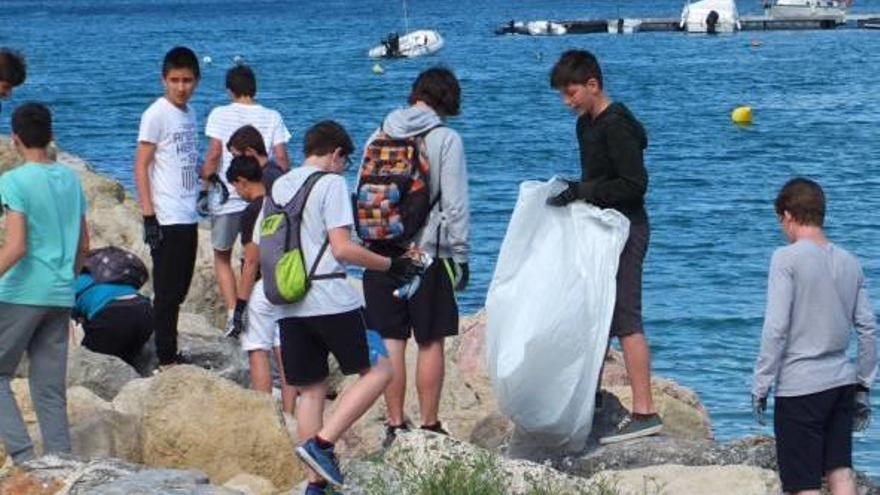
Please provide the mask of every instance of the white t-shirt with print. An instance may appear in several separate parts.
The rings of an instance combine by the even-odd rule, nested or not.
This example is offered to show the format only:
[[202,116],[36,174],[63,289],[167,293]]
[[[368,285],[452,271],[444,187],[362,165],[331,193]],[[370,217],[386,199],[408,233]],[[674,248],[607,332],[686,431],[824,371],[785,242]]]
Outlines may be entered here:
[[214,108],[208,116],[205,129],[205,133],[208,138],[220,140],[222,147],[222,164],[218,171],[218,175],[227,186],[230,194],[229,200],[218,208],[212,211],[213,214],[226,214],[242,211],[247,206],[247,202],[240,198],[233,187],[226,182],[226,174],[232,158],[226,146],[232,134],[242,126],[250,125],[256,128],[262,136],[270,159],[274,159],[273,146],[280,144],[286,144],[291,136],[279,112],[256,104],[231,103],[226,105]]
[[[328,174],[319,179],[313,187],[304,210],[301,231],[301,240],[307,271],[311,269],[323,243],[327,238],[327,230],[342,227],[350,229],[353,223],[353,212],[345,179],[339,174]],[[338,314],[358,309],[364,305],[362,294],[358,291],[343,277],[313,281],[304,299],[296,303],[279,306],[279,317],[305,317]],[[320,170],[307,163],[300,167],[293,169],[276,180],[271,191],[272,197],[279,205],[289,202],[310,175]],[[344,273],[346,267],[333,256],[329,245],[322,257],[315,273],[319,275],[333,273]],[[254,242],[259,244],[259,227],[254,231]],[[262,222],[262,211],[257,221],[258,227]]]
[[156,145],[153,161],[149,165],[150,193],[157,220],[161,225],[188,224],[197,223],[196,200],[200,189],[197,171],[198,156],[197,137],[197,125],[195,113],[190,106],[183,110],[175,106],[164,97],[160,97],[143,113],[139,128],[138,141],[152,143]]

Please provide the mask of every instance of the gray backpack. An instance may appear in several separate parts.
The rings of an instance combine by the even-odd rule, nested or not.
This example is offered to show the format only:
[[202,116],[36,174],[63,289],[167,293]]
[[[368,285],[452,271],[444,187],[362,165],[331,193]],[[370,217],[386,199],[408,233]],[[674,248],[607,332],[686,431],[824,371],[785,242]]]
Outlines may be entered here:
[[263,205],[263,219],[260,225],[260,267],[264,283],[264,291],[267,298],[271,303],[278,305],[295,303],[302,300],[308,291],[313,280],[345,278],[345,273],[335,273],[320,275],[314,274],[329,244],[329,238],[324,241],[311,269],[307,271],[301,238],[301,230],[304,208],[315,183],[330,172],[315,172],[308,177],[290,201],[283,205],[277,204],[269,193]]

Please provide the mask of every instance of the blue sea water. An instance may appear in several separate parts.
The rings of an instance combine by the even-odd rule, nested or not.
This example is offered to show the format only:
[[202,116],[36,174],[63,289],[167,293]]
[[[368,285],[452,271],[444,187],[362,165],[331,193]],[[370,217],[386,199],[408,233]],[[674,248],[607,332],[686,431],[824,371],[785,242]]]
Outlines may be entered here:
[[[0,13],[0,46],[18,47],[28,55],[29,79],[5,106],[0,131],[8,134],[8,116],[16,104],[32,98],[47,102],[54,112],[57,143],[131,187],[133,155],[140,113],[161,93],[159,64],[166,49],[182,43],[211,58],[193,102],[202,123],[211,107],[227,102],[222,79],[234,57],[241,56],[258,71],[260,102],[280,110],[294,135],[290,146],[297,161],[303,131],[318,119],[337,118],[361,144],[388,111],[403,103],[417,72],[434,64],[447,64],[459,74],[463,88],[463,114],[450,122],[463,136],[468,156],[472,199],[472,285],[460,299],[464,313],[481,308],[520,181],[579,174],[573,117],[548,87],[548,70],[564,48],[588,48],[602,59],[608,92],[631,108],[649,131],[651,244],[646,264],[644,313],[656,372],[697,390],[711,413],[716,437],[723,440],[772,431],[754,424],[749,413],[750,374],[759,343],[768,263],[773,249],[782,243],[771,202],[782,182],[794,175],[814,176],[827,189],[829,236],[861,257],[874,301],[880,301],[880,186],[876,148],[880,142],[876,84],[880,58],[880,32],[857,30],[750,33],[713,37],[675,33],[605,34],[542,38],[493,36],[493,28],[510,19],[556,19],[679,16],[679,0],[575,1],[480,0],[409,1],[409,27],[439,28],[448,43],[439,54],[420,59],[384,63],[385,75],[373,75],[365,52],[387,32],[404,29],[401,4],[395,1],[70,0],[54,1],[4,0]],[[855,437],[855,466],[880,477],[880,425]],[[745,129],[731,124],[729,112],[741,103],[754,106],[755,124]],[[880,0],[860,0],[851,11],[880,13]],[[740,13],[758,13],[761,2],[739,2]]]

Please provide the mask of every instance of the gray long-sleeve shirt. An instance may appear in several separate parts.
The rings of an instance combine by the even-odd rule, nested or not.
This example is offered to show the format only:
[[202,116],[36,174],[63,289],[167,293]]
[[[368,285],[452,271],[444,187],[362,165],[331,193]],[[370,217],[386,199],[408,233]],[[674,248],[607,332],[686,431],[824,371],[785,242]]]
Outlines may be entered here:
[[[431,168],[429,174],[430,197],[432,201],[439,196],[440,200],[432,209],[422,230],[415,239],[418,248],[433,256],[439,251],[440,258],[451,258],[460,263],[468,262],[469,250],[469,206],[467,165],[461,137],[456,131],[444,125],[443,121],[431,108],[416,105],[392,111],[384,121],[382,128],[392,138],[404,138],[425,134],[426,155]],[[370,137],[366,143],[373,141],[378,135],[378,128]],[[440,243],[437,248],[438,230]]]
[[[765,398],[774,387],[776,396],[801,396],[855,383],[870,388],[877,374],[877,362],[874,313],[865,288],[863,272],[857,258],[845,250],[832,244],[821,246],[806,239],[775,250],[770,264],[767,303],[760,354],[755,365],[752,394]],[[846,353],[854,326],[858,337],[857,367],[853,364]]]

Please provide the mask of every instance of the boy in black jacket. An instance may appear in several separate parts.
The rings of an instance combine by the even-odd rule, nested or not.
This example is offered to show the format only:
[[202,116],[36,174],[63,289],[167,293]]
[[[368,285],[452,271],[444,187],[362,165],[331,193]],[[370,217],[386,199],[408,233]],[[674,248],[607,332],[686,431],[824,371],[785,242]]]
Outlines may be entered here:
[[550,86],[559,91],[565,104],[578,114],[576,127],[580,151],[582,174],[580,182],[571,182],[563,192],[546,200],[550,206],[565,206],[576,200],[583,200],[602,208],[612,208],[621,212],[630,220],[629,236],[621,256],[617,276],[617,293],[610,334],[619,338],[633,394],[633,411],[619,424],[616,432],[600,439],[600,443],[607,444],[660,433],[662,423],[652,401],[650,370],[650,352],[644,333],[641,304],[642,267],[649,240],[649,224],[644,202],[648,179],[643,159],[643,151],[647,146],[647,136],[642,125],[623,104],[613,103],[604,90],[601,69],[595,56],[584,50],[571,50],[562,54],[550,73]]

